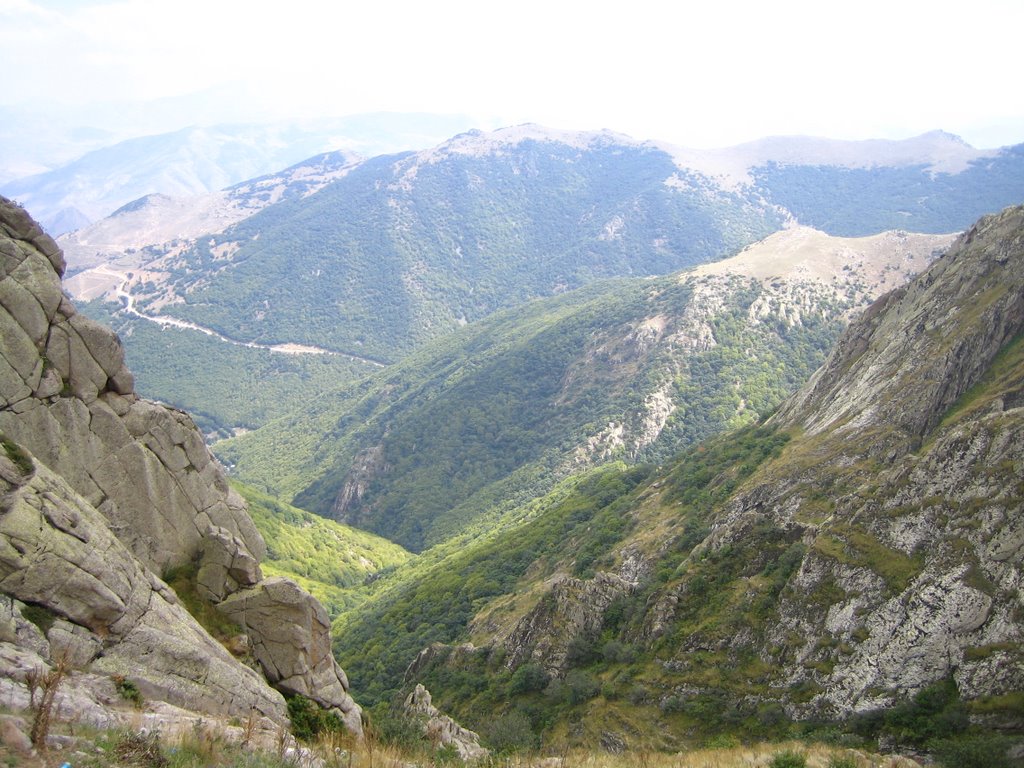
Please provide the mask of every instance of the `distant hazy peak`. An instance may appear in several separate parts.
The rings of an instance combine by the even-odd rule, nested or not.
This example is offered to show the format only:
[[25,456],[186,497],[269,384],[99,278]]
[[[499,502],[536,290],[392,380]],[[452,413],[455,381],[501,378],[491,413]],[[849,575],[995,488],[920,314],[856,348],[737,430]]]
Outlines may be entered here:
[[926,166],[929,171],[955,174],[966,170],[972,161],[1000,153],[998,149],[976,149],[954,134],[937,130],[911,138],[899,140],[880,139],[844,140],[802,136],[773,136],[726,148],[702,150],[689,149],[661,143],[656,145],[672,155],[679,166],[692,169],[717,179],[727,187],[751,182],[749,170],[771,162],[783,165],[817,165],[852,168]]
[[750,169],[773,162],[783,165],[817,165],[852,168],[925,166],[929,171],[955,174],[966,170],[972,161],[997,154],[999,149],[976,149],[954,134],[938,130],[907,139],[842,140],[803,136],[773,136],[730,147],[714,149],[692,149],[657,141],[643,141],[610,130],[582,131],[551,128],[531,123],[488,131],[474,130],[459,134],[435,147],[419,152],[410,160],[403,175],[407,180],[415,176],[416,169],[457,155],[481,157],[502,154],[528,141],[555,143],[583,150],[613,145],[664,152],[671,156],[680,170],[697,172],[712,179],[726,189],[751,184]]

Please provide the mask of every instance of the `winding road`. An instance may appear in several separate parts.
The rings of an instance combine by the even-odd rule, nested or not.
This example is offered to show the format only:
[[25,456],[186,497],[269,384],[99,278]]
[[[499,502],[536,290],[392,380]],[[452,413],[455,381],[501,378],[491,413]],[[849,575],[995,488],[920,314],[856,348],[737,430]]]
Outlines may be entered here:
[[212,329],[187,321],[176,318],[146,314],[135,308],[135,298],[127,289],[128,275],[112,269],[105,264],[92,269],[93,272],[118,280],[115,290],[116,295],[124,305],[124,311],[131,315],[163,326],[191,330],[213,337],[223,342],[237,346],[266,350],[277,353],[294,355],[309,354],[316,354],[345,357],[351,360],[382,368],[387,366],[378,361],[314,346],[291,343],[269,345],[232,339]]

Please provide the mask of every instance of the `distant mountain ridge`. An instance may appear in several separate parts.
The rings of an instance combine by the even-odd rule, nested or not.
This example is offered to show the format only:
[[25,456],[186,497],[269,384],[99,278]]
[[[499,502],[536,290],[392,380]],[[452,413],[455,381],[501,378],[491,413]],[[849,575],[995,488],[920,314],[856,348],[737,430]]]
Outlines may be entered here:
[[522,301],[569,290],[601,277],[661,274],[738,249],[780,227],[783,219],[775,209],[683,174],[666,154],[647,147],[601,142],[582,147],[557,141],[524,140],[480,154],[457,151],[478,137],[464,135],[428,152],[370,159],[310,197],[271,206],[159,265],[168,275],[150,296],[165,312],[210,327],[234,338],[287,339],[372,358],[393,361],[419,343]]
[[[379,113],[303,121],[267,123],[228,123],[191,126],[167,133],[152,133],[91,150],[57,168],[0,183],[0,192],[23,203],[56,237],[105,217],[128,202],[152,194],[182,197],[216,192],[234,184],[284,168],[319,153],[339,150],[364,156],[431,145],[472,122],[465,116]],[[16,145],[24,141],[14,122],[5,132]],[[81,139],[83,148],[97,141],[94,136],[91,142]],[[44,125],[45,130],[53,132],[53,125]],[[17,110],[10,110],[17,121]]]
[[[243,342],[307,345],[382,363],[395,361],[422,344],[499,310],[608,277],[665,274],[695,263],[717,260],[793,223],[810,223],[826,233],[857,236],[888,230],[950,232],[966,226],[982,213],[1024,200],[1024,147],[976,151],[955,137],[937,132],[906,141],[841,142],[815,139],[773,138],[727,150],[694,153],[609,132],[564,131],[527,124],[489,132],[468,131],[425,151],[371,159],[320,171],[316,157],[282,173],[187,202],[156,198],[61,240],[72,265],[105,264],[77,275],[68,283],[77,298],[114,298],[122,285],[144,311],[175,317]],[[252,425],[224,421],[222,408],[216,429]]]

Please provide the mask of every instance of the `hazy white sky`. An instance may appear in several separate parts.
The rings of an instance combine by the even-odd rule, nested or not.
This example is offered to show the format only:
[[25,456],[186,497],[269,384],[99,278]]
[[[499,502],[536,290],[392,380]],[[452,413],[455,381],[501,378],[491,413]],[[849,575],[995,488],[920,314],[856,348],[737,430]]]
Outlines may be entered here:
[[[1022,0],[921,1],[860,0],[856,2],[707,0],[698,3],[675,0],[516,0],[500,3],[483,0],[363,0],[357,3],[310,0],[52,0],[0,0],[0,66],[5,74],[0,104],[23,104],[39,100],[61,105],[180,96],[220,86],[224,119],[351,114],[379,110],[467,113],[491,125],[537,122],[559,128],[607,129],[694,147],[724,146],[770,134],[806,134],[842,138],[901,138],[940,128],[960,135],[978,147],[1024,142],[1024,120],[1019,37],[1024,25]],[[197,121],[182,113],[181,126]]]

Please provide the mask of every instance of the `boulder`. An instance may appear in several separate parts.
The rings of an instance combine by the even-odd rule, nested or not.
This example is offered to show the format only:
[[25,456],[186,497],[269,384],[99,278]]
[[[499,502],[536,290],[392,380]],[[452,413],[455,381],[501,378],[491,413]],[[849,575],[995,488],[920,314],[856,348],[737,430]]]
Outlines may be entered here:
[[362,736],[361,710],[349,694],[347,677],[332,655],[329,619],[322,605],[293,581],[280,577],[271,577],[250,588],[233,593],[217,606],[219,610],[242,627],[249,637],[253,652],[269,681],[282,691],[307,697],[324,708],[336,710],[350,732]]
[[263,577],[258,563],[239,538],[223,528],[212,525],[204,537],[202,553],[197,578],[197,586],[201,596],[213,603],[218,603],[241,587],[249,587],[258,583]]

